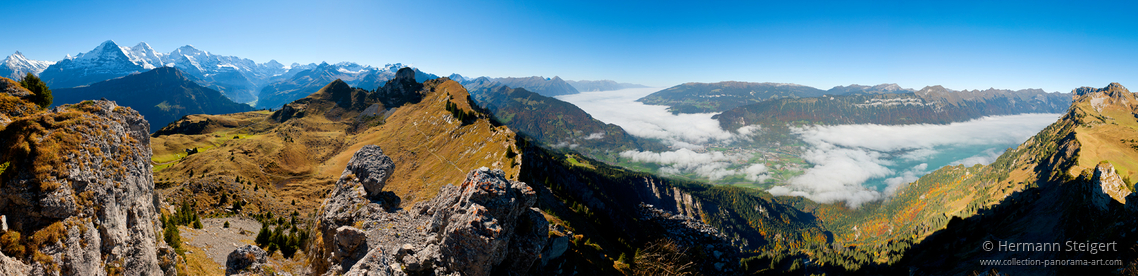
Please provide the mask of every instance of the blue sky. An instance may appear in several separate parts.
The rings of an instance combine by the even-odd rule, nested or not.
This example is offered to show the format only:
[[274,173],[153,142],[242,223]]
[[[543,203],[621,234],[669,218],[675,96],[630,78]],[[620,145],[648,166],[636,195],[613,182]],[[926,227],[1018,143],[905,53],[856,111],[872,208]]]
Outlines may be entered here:
[[566,79],[607,79],[657,86],[670,86],[686,82],[744,81],[797,83],[827,89],[836,85],[894,83],[913,88],[939,84],[953,89],[1032,88],[1066,92],[1083,85],[1101,87],[1113,81],[1138,88],[1138,22],[1132,16],[1138,5],[1122,2],[1048,1],[1014,2],[909,1],[868,3],[796,1],[756,2],[654,1],[610,3],[606,1],[332,1],[313,2],[283,1],[6,1],[0,5],[0,23],[10,28],[6,39],[0,43],[0,54],[6,55],[19,50],[31,59],[52,60],[90,50],[107,39],[129,47],[143,40],[162,53],[187,44],[216,54],[239,56],[263,63],[273,58],[283,63],[339,62],[350,61],[373,65],[402,62],[439,75],[458,73],[469,76],[560,76]]

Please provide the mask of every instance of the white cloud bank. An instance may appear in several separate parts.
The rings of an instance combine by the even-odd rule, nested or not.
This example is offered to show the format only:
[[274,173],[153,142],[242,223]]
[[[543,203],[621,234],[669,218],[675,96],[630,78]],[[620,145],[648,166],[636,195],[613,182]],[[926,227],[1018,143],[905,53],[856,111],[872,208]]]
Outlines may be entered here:
[[648,162],[664,165],[658,172],[665,174],[676,174],[693,173],[713,181],[732,175],[743,175],[747,180],[759,182],[769,179],[765,165],[744,163],[752,156],[736,155],[726,155],[721,152],[697,152],[713,141],[726,142],[740,140],[748,141],[761,130],[760,126],[747,126],[732,132],[721,129],[718,121],[711,118],[715,113],[685,114],[675,115],[667,111],[667,106],[647,105],[635,100],[662,89],[660,88],[635,88],[610,91],[584,92],[578,94],[557,96],[558,99],[574,104],[602,122],[617,124],[634,136],[659,139],[677,150],[661,152],[624,151],[619,156],[638,162]]
[[[912,182],[932,168],[925,163],[897,172],[889,168],[897,159],[891,158],[894,153],[898,158],[913,161],[921,161],[937,154],[936,146],[1016,144],[1025,140],[1056,120],[1061,114],[1025,114],[1021,115],[987,117],[970,121],[945,125],[907,125],[901,126],[865,125],[812,126],[792,130],[811,146],[802,157],[814,166],[797,177],[790,179],[788,185],[773,188],[768,191],[776,195],[803,196],[815,201],[827,203],[842,201],[854,209],[866,202],[876,200],[893,194],[901,185]],[[1002,153],[991,149],[979,155],[957,161],[952,164],[988,164]],[[885,178],[886,187],[883,192],[866,187],[862,184],[872,178]]]
[[694,173],[713,181],[732,175],[743,175],[747,180],[760,182],[770,178],[767,172],[767,168],[762,164],[751,164],[741,169],[731,169],[731,165],[747,165],[748,156],[737,154],[726,154],[717,151],[711,152],[697,152],[687,148],[664,152],[634,151],[621,152],[620,156],[636,162],[645,162],[665,165],[658,170],[662,174],[673,174]]
[[667,106],[655,105],[646,105],[635,100],[662,89],[660,88],[633,88],[612,91],[584,92],[576,94],[557,96],[558,99],[574,104],[602,122],[617,124],[634,136],[660,139],[676,147],[683,148],[699,148],[712,141],[731,141],[735,139],[742,139],[757,132],[757,127],[739,129],[738,134],[720,129],[718,120],[710,119],[715,113],[683,114],[674,115],[667,111]]

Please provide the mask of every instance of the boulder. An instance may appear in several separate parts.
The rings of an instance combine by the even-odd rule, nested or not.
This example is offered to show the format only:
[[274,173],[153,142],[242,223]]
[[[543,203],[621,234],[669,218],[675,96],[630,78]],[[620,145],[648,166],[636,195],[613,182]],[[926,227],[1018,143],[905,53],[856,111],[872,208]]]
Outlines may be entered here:
[[259,247],[254,245],[245,245],[247,246],[239,247],[227,255],[226,266],[226,275],[231,275],[258,270],[262,266],[266,263],[268,253]]
[[367,145],[355,153],[349,162],[342,176],[355,175],[363,186],[369,197],[374,197],[379,195],[395,168],[394,163],[388,156],[384,155],[380,147],[373,145]]
[[360,245],[366,242],[366,233],[354,227],[348,226],[342,226],[337,229],[335,237],[339,252],[348,253],[354,252]]

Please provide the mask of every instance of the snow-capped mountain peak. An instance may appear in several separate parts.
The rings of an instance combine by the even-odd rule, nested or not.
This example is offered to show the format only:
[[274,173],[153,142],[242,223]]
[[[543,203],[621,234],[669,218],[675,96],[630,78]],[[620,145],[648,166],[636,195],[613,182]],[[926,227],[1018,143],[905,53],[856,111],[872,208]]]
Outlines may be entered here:
[[107,40],[95,48],[88,52],[82,53],[76,56],[76,60],[92,60],[97,59],[111,55],[121,54],[125,55],[120,47],[116,43],[111,40]]
[[163,57],[164,55],[155,51],[145,42],[141,42],[133,47],[129,48],[123,47],[123,49],[128,55],[132,62],[139,65],[148,70],[163,66],[165,63]]
[[189,56],[193,56],[204,55],[208,56],[209,54],[208,52],[197,49],[191,45],[186,45],[176,49],[170,53],[171,56],[184,55]]
[[0,76],[16,79],[24,77],[27,73],[31,73],[37,75],[55,62],[33,60],[27,59],[21,52],[17,51],[15,53],[5,58],[0,66]]

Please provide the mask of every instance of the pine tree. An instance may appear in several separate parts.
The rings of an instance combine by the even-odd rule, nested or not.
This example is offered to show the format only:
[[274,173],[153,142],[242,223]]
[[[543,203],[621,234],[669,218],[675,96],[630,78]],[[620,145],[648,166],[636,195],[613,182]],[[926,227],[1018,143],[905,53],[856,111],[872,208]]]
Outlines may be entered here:
[[19,81],[20,85],[32,92],[33,96],[32,100],[37,105],[43,108],[50,106],[53,101],[52,93],[45,83],[29,71],[24,78]]
[[257,235],[255,239],[255,243],[259,246],[265,247],[266,245],[270,243],[270,239],[272,234],[270,229],[269,229],[267,225],[262,225],[262,227],[260,231]]

